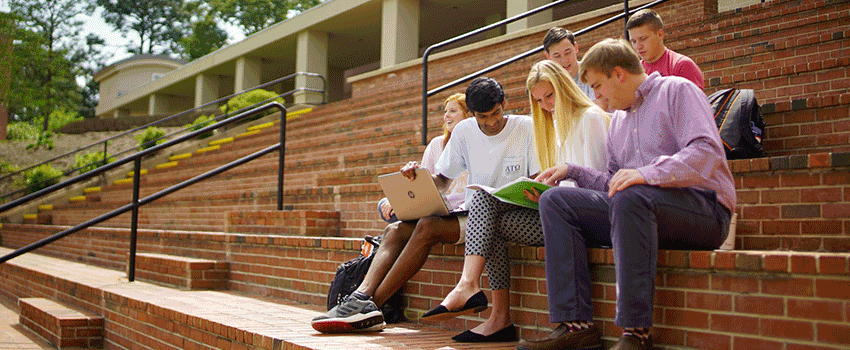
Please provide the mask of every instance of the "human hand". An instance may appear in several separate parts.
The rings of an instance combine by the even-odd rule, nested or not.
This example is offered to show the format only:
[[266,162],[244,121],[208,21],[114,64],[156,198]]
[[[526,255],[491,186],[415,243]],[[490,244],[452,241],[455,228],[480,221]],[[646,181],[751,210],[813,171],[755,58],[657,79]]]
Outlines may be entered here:
[[390,218],[394,213],[394,211],[389,201],[385,201],[381,206],[380,210],[384,218]]
[[529,189],[523,190],[523,193],[527,199],[532,201],[538,204],[541,194],[537,188],[531,187],[533,188]]
[[411,161],[406,164],[406,165],[402,167],[400,171],[403,176],[407,178],[411,181],[415,180],[416,176],[416,174],[415,170],[420,167],[419,163],[415,161]]
[[565,178],[567,173],[568,168],[568,164],[562,164],[550,168],[545,170],[538,175],[535,179],[535,181],[545,184],[549,186],[557,186],[559,182]]
[[625,189],[633,185],[647,184],[646,180],[640,172],[635,169],[619,169],[614,175],[609,182],[609,190],[608,194],[610,198],[617,192]]

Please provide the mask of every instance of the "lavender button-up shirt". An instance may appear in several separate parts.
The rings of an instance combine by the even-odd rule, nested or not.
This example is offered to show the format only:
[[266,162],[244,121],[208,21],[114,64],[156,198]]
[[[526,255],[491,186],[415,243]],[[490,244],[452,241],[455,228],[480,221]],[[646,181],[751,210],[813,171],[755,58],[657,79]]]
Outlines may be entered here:
[[733,213],[736,203],[734,184],[717,128],[710,107],[704,94],[698,87],[686,79],[678,77],[662,77],[657,72],[651,74],[639,87],[636,93],[637,100],[628,111],[614,111],[607,139],[608,173],[570,164],[566,178],[574,179],[579,187],[607,191],[610,178],[620,169],[637,169],[650,185],[662,187],[692,187],[698,189],[715,191],[719,202]]

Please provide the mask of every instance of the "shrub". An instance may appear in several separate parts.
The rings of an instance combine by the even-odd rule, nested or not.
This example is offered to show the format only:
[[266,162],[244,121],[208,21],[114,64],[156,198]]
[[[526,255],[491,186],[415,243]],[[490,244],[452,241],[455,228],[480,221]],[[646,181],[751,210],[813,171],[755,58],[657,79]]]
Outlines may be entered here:
[[27,170],[22,173],[22,177],[16,180],[16,186],[23,186],[27,189],[27,193],[32,193],[55,184],[59,183],[59,178],[63,175],[61,171],[47,164],[43,164],[34,168]]
[[[190,131],[196,131],[215,123],[214,117],[216,116],[212,115],[208,116],[200,115],[190,124],[186,124],[183,128],[189,128],[191,127]],[[213,135],[212,131],[199,135],[198,138],[202,139],[207,138]]]
[[165,136],[165,132],[161,129],[155,126],[150,126],[143,132],[134,136],[139,142],[139,146],[140,150],[144,150],[165,142],[165,139],[161,139]]
[[4,174],[13,173],[19,171],[18,167],[14,166],[9,163],[5,161],[0,161],[0,174]]
[[[66,125],[72,122],[83,120],[84,118],[78,116],[77,112],[73,111],[67,111],[62,109],[58,109],[52,111],[49,116],[48,126],[48,130],[52,132],[53,131]],[[40,127],[43,123],[43,118],[37,118],[34,120],[34,124]]]
[[14,123],[10,123],[7,128],[7,140],[34,140],[38,139],[39,135],[39,128],[27,122],[18,122]]
[[104,162],[104,152],[97,151],[84,154],[75,154],[75,161],[73,165],[69,170],[78,169],[81,174],[95,169],[101,166],[112,162],[116,160],[116,158],[111,156],[107,153],[105,154],[106,162]]
[[38,148],[42,146],[51,151],[54,147],[54,142],[52,138],[53,134],[51,131],[46,131],[39,134],[39,136],[35,142],[26,146],[26,149]]
[[[262,89],[256,89],[232,98],[224,105],[218,108],[224,113],[231,113],[252,105],[274,98],[274,101],[284,104],[284,100],[281,97],[275,98],[278,94],[273,92]],[[274,113],[274,111],[268,111],[270,112],[260,114],[256,117],[249,118],[248,120],[254,120],[269,114]]]

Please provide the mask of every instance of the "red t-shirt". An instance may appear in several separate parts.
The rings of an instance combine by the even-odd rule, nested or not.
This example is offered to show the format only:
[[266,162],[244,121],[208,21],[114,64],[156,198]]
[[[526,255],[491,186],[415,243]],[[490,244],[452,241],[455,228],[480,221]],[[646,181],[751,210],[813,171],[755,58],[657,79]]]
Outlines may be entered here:
[[658,60],[650,64],[642,60],[641,62],[645,70],[647,75],[657,71],[663,76],[679,76],[687,79],[694,83],[701,89],[703,89],[703,74],[697,65],[687,56],[679,54],[666,47],[665,51]]

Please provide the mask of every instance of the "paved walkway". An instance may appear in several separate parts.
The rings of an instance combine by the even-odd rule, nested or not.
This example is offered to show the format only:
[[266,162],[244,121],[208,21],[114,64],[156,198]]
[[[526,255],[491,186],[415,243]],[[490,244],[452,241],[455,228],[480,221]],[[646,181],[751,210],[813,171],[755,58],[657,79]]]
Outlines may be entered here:
[[18,308],[15,302],[5,297],[0,297],[0,350],[31,350],[56,349],[42,338],[20,325],[19,320]]
[[[486,344],[456,343],[449,338],[457,332],[415,323],[390,324],[383,332],[356,334],[327,335],[318,333],[310,327],[310,319],[322,312],[322,308],[280,300],[226,291],[186,291],[140,282],[127,282],[124,273],[40,255],[29,253],[6,262],[24,269],[60,278],[66,282],[121,296],[131,300],[160,308],[176,315],[184,315],[220,326],[224,329],[238,330],[246,336],[260,336],[282,341],[286,348],[315,349],[368,349],[375,350],[406,349],[410,350],[487,349],[513,350],[516,343]],[[15,347],[11,343],[0,342],[0,349],[51,349],[46,343],[35,343],[36,335],[23,336],[15,328],[19,329],[17,311],[14,303],[8,300],[3,315],[4,333],[13,336],[8,338],[23,341],[33,337],[28,344]],[[7,253],[8,249],[0,247],[0,255]]]

